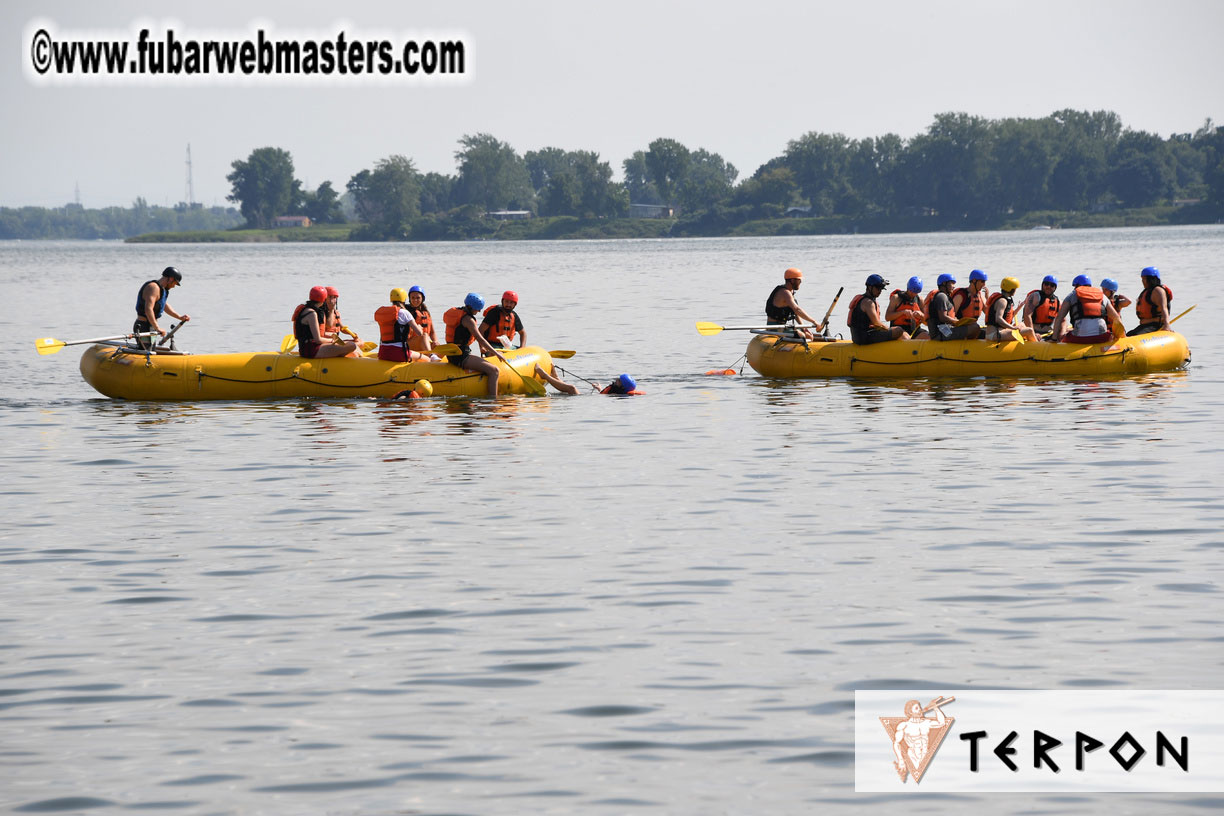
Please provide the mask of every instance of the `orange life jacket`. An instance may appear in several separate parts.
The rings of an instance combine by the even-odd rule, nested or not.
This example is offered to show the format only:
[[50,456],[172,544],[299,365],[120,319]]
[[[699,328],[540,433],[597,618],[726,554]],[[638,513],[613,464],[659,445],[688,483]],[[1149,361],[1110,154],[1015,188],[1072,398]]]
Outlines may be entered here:
[[847,319],[846,323],[847,327],[853,328],[854,315],[857,308],[861,301],[866,295],[866,293],[860,293],[853,298],[850,303],[847,315]]
[[1033,294],[1037,294],[1041,299],[1040,303],[1033,309],[1032,316],[1034,324],[1043,325],[1052,324],[1057,315],[1060,304],[1059,298],[1053,294],[1048,296],[1040,289],[1029,291],[1025,298],[1026,303]]
[[1081,319],[1104,319],[1106,315],[1106,310],[1103,292],[1099,287],[1079,286],[1074,289],[1077,300],[1071,310],[1072,327]]
[[[1156,305],[1153,301],[1154,288],[1145,290],[1136,298],[1136,312],[1141,324],[1160,323],[1162,318]],[[1167,305],[1171,305],[1173,294],[1167,286],[1160,284],[1160,288],[1165,289]]]
[[385,305],[376,310],[374,317],[380,328],[380,343],[394,345],[403,345],[409,332],[409,324],[402,324],[398,322],[399,307],[392,305]]
[[917,295],[911,295],[906,291],[895,289],[889,296],[898,296],[898,303],[894,310],[896,315],[890,322],[890,326],[901,326],[909,330],[920,324],[924,318],[924,311]]
[[516,335],[516,312],[503,309],[499,304],[494,304],[486,309],[483,314],[486,319],[495,309],[500,310],[499,320],[485,331],[485,336],[492,344],[499,344],[499,337],[504,336],[509,340],[513,341]]
[[423,335],[419,337],[414,334],[409,337],[408,344],[410,350],[421,352],[425,352],[425,338],[428,337],[432,339],[434,336],[432,319],[428,310],[423,306],[415,310],[409,305],[408,309],[422,330]]
[[952,297],[954,301],[958,294],[962,296],[962,303],[956,310],[956,316],[958,320],[965,317],[970,317],[976,319],[982,314],[984,307],[984,299],[980,292],[975,293],[966,286],[953,290]]
[[1000,291],[992,294],[987,302],[986,311],[986,322],[988,326],[993,326],[1002,328],[992,321],[992,317],[995,303],[1000,299],[1004,299],[1008,302],[1002,316],[1004,322],[1014,325],[1014,320],[1015,312],[1013,299],[1005,295]]
[[[464,307],[452,307],[443,314],[443,320],[446,327],[446,343],[456,343],[456,331],[467,311]],[[467,337],[467,343],[462,345],[469,346],[475,338]]]

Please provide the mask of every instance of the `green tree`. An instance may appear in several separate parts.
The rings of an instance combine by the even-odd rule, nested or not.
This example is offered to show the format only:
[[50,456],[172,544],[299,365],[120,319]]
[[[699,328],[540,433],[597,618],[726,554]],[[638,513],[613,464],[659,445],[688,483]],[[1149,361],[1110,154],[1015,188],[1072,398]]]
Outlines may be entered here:
[[362,171],[354,176],[347,185],[347,189],[353,196],[355,206],[362,219],[373,228],[375,234],[385,237],[403,237],[412,221],[420,214],[421,181],[420,176],[411,160],[401,155],[393,155],[379,161],[372,171]]
[[304,191],[300,207],[302,213],[311,219],[315,223],[343,223],[345,219],[340,205],[339,196],[333,188],[330,181],[324,181],[314,192]]
[[266,147],[254,150],[246,161],[237,160],[232,163],[233,171],[226,177],[233,187],[227,200],[239,203],[241,212],[249,226],[256,228],[268,228],[276,216],[290,213],[298,207],[301,196],[301,183],[294,178],[294,169],[291,156],[287,151],[277,148]]
[[719,155],[700,148],[689,153],[687,166],[677,182],[677,194],[680,205],[688,212],[711,209],[716,205],[730,198],[734,182],[738,175],[738,170]]
[[453,199],[453,191],[455,184],[455,177],[433,172],[424,175],[421,180],[420,212],[426,214],[446,212],[454,206]]
[[679,186],[689,168],[690,160],[690,151],[678,141],[666,138],[659,138],[650,143],[644,157],[649,179],[654,184],[662,203],[675,204]]
[[529,151],[523,156],[531,182],[532,187],[538,195],[542,193],[552,178],[560,173],[567,171],[570,167],[567,151],[556,147],[547,147],[537,151]]
[[646,160],[646,152],[638,150],[629,158],[624,160],[622,164],[625,180],[624,184],[631,201],[640,204],[661,204],[662,200],[656,187],[652,180]]
[[534,209],[534,192],[525,162],[508,143],[501,142],[491,135],[481,133],[474,135],[466,135],[460,139],[461,149],[455,153],[459,171],[455,191],[458,204],[477,204],[486,210],[515,209]]
[[787,167],[791,169],[803,195],[811,206],[813,215],[828,216],[839,210],[839,205],[850,193],[849,169],[851,156],[849,140],[843,134],[827,134],[811,132],[788,143],[784,156]]

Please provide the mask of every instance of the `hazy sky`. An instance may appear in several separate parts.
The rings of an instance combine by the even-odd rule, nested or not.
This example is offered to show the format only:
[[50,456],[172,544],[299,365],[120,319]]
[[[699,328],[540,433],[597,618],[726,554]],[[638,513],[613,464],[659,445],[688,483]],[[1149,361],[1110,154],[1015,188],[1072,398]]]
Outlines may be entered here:
[[[719,2],[528,2],[472,0],[373,2],[67,2],[18,0],[0,6],[0,101],[0,206],[58,206],[72,201],[76,184],[84,206],[129,205],[139,195],[153,204],[174,204],[185,197],[185,151],[192,144],[195,199],[209,205],[226,203],[230,163],[265,145],[290,151],[299,176],[310,188],[327,179],[340,192],[353,174],[394,153],[408,155],[421,171],[455,172],[454,151],[461,135],[487,131],[523,152],[548,146],[597,151],[619,174],[622,160],[662,135],[719,153],[747,176],[807,131],[840,132],[855,139],[892,132],[908,138],[924,130],[938,112],[960,111],[991,118],[1044,116],[1063,108],[1115,111],[1126,126],[1162,134],[1195,131],[1208,116],[1224,124],[1224,2],[1217,0],[1008,2],[933,0],[858,2]],[[468,50],[469,80],[464,84],[277,85],[182,87],[38,87],[27,80],[22,32],[37,17],[51,20],[61,33],[98,30],[128,31],[137,20],[176,21],[179,35],[220,31],[238,35],[259,19],[282,31],[335,32],[342,23],[363,33],[462,33]]]

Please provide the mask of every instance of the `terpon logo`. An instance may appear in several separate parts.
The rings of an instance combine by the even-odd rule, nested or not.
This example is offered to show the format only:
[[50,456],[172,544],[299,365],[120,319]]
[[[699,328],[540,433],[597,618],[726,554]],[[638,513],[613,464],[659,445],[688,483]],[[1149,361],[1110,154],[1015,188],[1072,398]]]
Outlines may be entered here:
[[[916,699],[907,700],[904,707],[905,717],[878,717],[890,739],[895,758],[894,767],[903,784],[910,775],[917,785],[956,719],[945,715],[940,708],[954,701],[956,697],[945,697],[941,695],[924,706]],[[925,716],[930,711],[935,712],[933,717]]]
[[855,691],[855,791],[876,793],[1021,792],[1071,793],[1126,792],[1224,792],[1224,691],[1116,690],[1030,690],[956,689],[956,697],[903,689]]

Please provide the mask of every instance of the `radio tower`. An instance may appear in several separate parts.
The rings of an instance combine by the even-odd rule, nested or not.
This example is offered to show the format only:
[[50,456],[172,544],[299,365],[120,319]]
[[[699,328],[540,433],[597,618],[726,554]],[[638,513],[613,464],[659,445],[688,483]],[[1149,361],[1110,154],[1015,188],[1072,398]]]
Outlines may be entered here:
[[186,153],[186,203],[190,209],[194,203],[194,192],[192,174],[192,164],[190,144],[188,142]]

